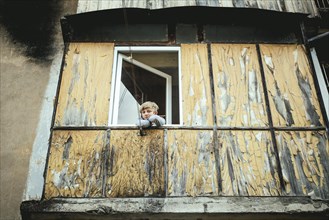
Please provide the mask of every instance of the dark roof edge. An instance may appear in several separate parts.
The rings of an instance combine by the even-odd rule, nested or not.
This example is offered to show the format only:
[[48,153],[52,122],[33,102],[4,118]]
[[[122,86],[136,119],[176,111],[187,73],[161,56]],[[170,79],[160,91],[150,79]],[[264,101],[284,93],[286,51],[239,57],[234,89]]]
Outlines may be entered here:
[[87,12],[71,15],[64,16],[63,19],[72,20],[98,19],[107,18],[113,18],[112,20],[108,20],[108,22],[119,23],[125,22],[124,14],[129,17],[130,16],[135,17],[137,16],[141,18],[134,20],[129,21],[135,23],[140,21],[144,21],[145,18],[152,19],[151,23],[159,22],[159,23],[178,22],[182,21],[195,23],[199,21],[203,22],[207,20],[211,23],[214,23],[211,19],[217,16],[221,17],[226,16],[232,20],[246,19],[245,15],[251,15],[254,17],[264,16],[270,19],[281,18],[281,19],[292,18],[299,20],[305,19],[310,14],[286,12],[254,8],[240,8],[220,7],[198,6],[189,6],[185,7],[175,7],[156,9],[132,8],[121,8],[102,10]]
[[158,9],[124,8],[113,9],[96,11],[64,16],[61,20],[63,38],[65,42],[67,42],[74,38],[76,33],[86,33],[91,34],[93,30],[98,29],[104,31],[112,25],[120,24],[122,25],[145,24],[197,24],[208,25],[215,24],[232,26],[236,25],[243,26],[272,27],[280,28],[287,27],[296,27],[299,22],[307,18],[307,14],[297,13],[291,13],[251,8],[239,8],[192,6],[187,7],[177,7]]

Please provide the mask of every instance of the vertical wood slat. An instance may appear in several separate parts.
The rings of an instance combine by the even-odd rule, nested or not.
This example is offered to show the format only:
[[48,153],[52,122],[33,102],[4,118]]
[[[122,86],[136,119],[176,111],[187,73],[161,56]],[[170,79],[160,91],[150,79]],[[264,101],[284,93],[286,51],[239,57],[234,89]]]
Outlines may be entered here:
[[212,44],[212,57],[216,105],[217,125],[222,126],[228,126],[232,127],[237,126],[245,126],[249,127],[254,126],[259,127],[264,126],[268,126],[261,76],[260,74],[257,53],[255,45]]
[[291,132],[278,131],[276,134],[276,138],[278,143],[282,167],[282,171],[286,186],[287,195],[310,196],[325,199],[329,199],[329,164],[328,160],[329,156],[329,141],[325,131],[289,131]]
[[209,131],[169,130],[168,133],[168,196],[217,196],[218,194],[217,179],[215,157],[213,146],[212,147],[213,132]]
[[54,131],[53,134],[48,161],[47,173],[45,183],[45,198],[48,199],[52,197],[98,197],[102,196],[102,188],[104,172],[103,167],[105,163],[103,155],[106,136],[106,131]]
[[137,196],[141,197],[148,196],[164,196],[165,192],[164,185],[164,147],[163,130],[146,130],[146,136],[139,136],[139,131],[133,130],[134,131],[112,130],[111,132],[107,179],[106,193],[106,197],[122,197]]
[[299,45],[260,45],[260,48],[264,65],[264,69],[273,121],[273,126],[293,126],[300,127],[323,126],[323,120],[318,99],[315,88],[309,64],[303,46]]
[[105,126],[108,122],[108,112],[109,106],[113,56],[114,44],[110,43],[70,43],[68,52],[65,57],[65,64],[62,75],[61,87],[60,89],[58,103],[55,120],[55,126]]
[[78,4],[78,8],[77,12],[80,13],[98,10],[112,9],[117,8],[144,8],[155,9],[173,7],[198,6],[224,7],[239,8],[254,8],[286,12],[301,13],[305,13],[310,14],[313,16],[319,15],[314,0],[246,0],[220,0],[212,1],[180,0],[147,0],[143,1],[137,0],[107,0],[109,1],[101,0],[79,0]]
[[[83,1],[78,1],[77,12],[78,13],[82,13],[90,11],[88,9],[88,4],[90,4],[89,2],[90,0],[87,0]],[[93,1],[99,1],[97,0],[92,0]]]
[[270,133],[267,131],[218,131],[218,137],[220,146],[221,170],[223,191],[223,195],[228,196],[277,196],[281,195],[280,182],[279,180],[275,157]]
[[116,1],[99,1],[98,6],[98,10],[105,10],[111,8],[112,8],[111,3]]
[[187,126],[213,126],[212,109],[212,103],[210,89],[209,66],[208,60],[207,45],[203,44],[181,44],[182,68],[182,90],[183,120],[183,124]]
[[287,12],[294,12],[307,13],[314,12],[311,14],[317,14],[317,8],[314,2],[314,1],[296,0],[292,1],[286,0],[284,2],[285,7]]
[[233,2],[232,0],[227,1],[225,0],[218,0],[219,2],[219,6],[222,7],[234,7]]

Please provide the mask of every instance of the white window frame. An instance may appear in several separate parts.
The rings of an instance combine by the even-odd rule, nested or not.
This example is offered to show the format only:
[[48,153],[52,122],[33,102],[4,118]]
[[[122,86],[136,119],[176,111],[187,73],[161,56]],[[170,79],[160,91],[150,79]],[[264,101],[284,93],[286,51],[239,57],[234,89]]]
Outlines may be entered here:
[[171,88],[172,83],[171,76],[149,66],[135,60],[122,54],[122,53],[145,52],[170,52],[170,51],[178,53],[178,66],[179,100],[179,125],[183,124],[182,123],[182,111],[181,80],[181,56],[180,47],[172,46],[174,47],[146,46],[119,46],[114,48],[114,59],[112,73],[112,80],[109,116],[108,125],[123,126],[131,126],[132,124],[117,124],[118,117],[119,103],[119,98],[120,94],[119,92],[121,80],[122,62],[124,60],[137,66],[147,70],[153,73],[166,79],[166,125],[172,125],[171,121],[172,117],[172,110],[171,99],[172,95]]

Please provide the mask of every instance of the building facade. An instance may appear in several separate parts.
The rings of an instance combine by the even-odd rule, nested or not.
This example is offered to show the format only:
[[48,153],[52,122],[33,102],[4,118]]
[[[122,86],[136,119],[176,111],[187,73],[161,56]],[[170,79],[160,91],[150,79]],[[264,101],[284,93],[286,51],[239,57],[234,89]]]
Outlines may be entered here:
[[[49,144],[37,146],[42,153],[31,157],[26,199],[21,206],[22,219],[82,219],[106,219],[110,218],[139,219],[215,219],[219,217],[236,219],[259,218],[324,219],[328,217],[329,175],[328,108],[325,101],[328,96],[323,75],[316,65],[316,50],[310,47],[305,22],[320,15],[314,1],[79,1],[78,14],[68,15],[61,19],[65,47],[49,134]],[[146,100],[156,101],[160,108],[159,114],[166,118],[167,124],[159,129],[143,129],[135,125],[139,105]]]

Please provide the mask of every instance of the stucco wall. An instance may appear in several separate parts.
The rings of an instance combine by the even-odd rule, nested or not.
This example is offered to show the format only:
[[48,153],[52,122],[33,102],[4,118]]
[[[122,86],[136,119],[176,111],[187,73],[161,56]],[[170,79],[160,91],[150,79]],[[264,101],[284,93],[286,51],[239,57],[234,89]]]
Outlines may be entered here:
[[[67,0],[33,1],[22,1],[14,0],[12,1],[2,1],[0,7],[0,42],[1,46],[0,55],[0,83],[1,87],[0,92],[0,121],[1,125],[0,142],[1,149],[0,168],[1,203],[0,218],[2,220],[20,219],[20,212],[19,208],[24,194],[29,168],[29,162],[38,128],[42,127],[39,122],[41,110],[45,104],[53,103],[50,97],[45,94],[49,81],[56,72],[52,70],[52,64],[54,59],[63,52],[63,44],[60,26],[60,18],[65,15],[75,13],[77,8],[77,0],[65,1]],[[50,123],[50,120],[44,123]]]

